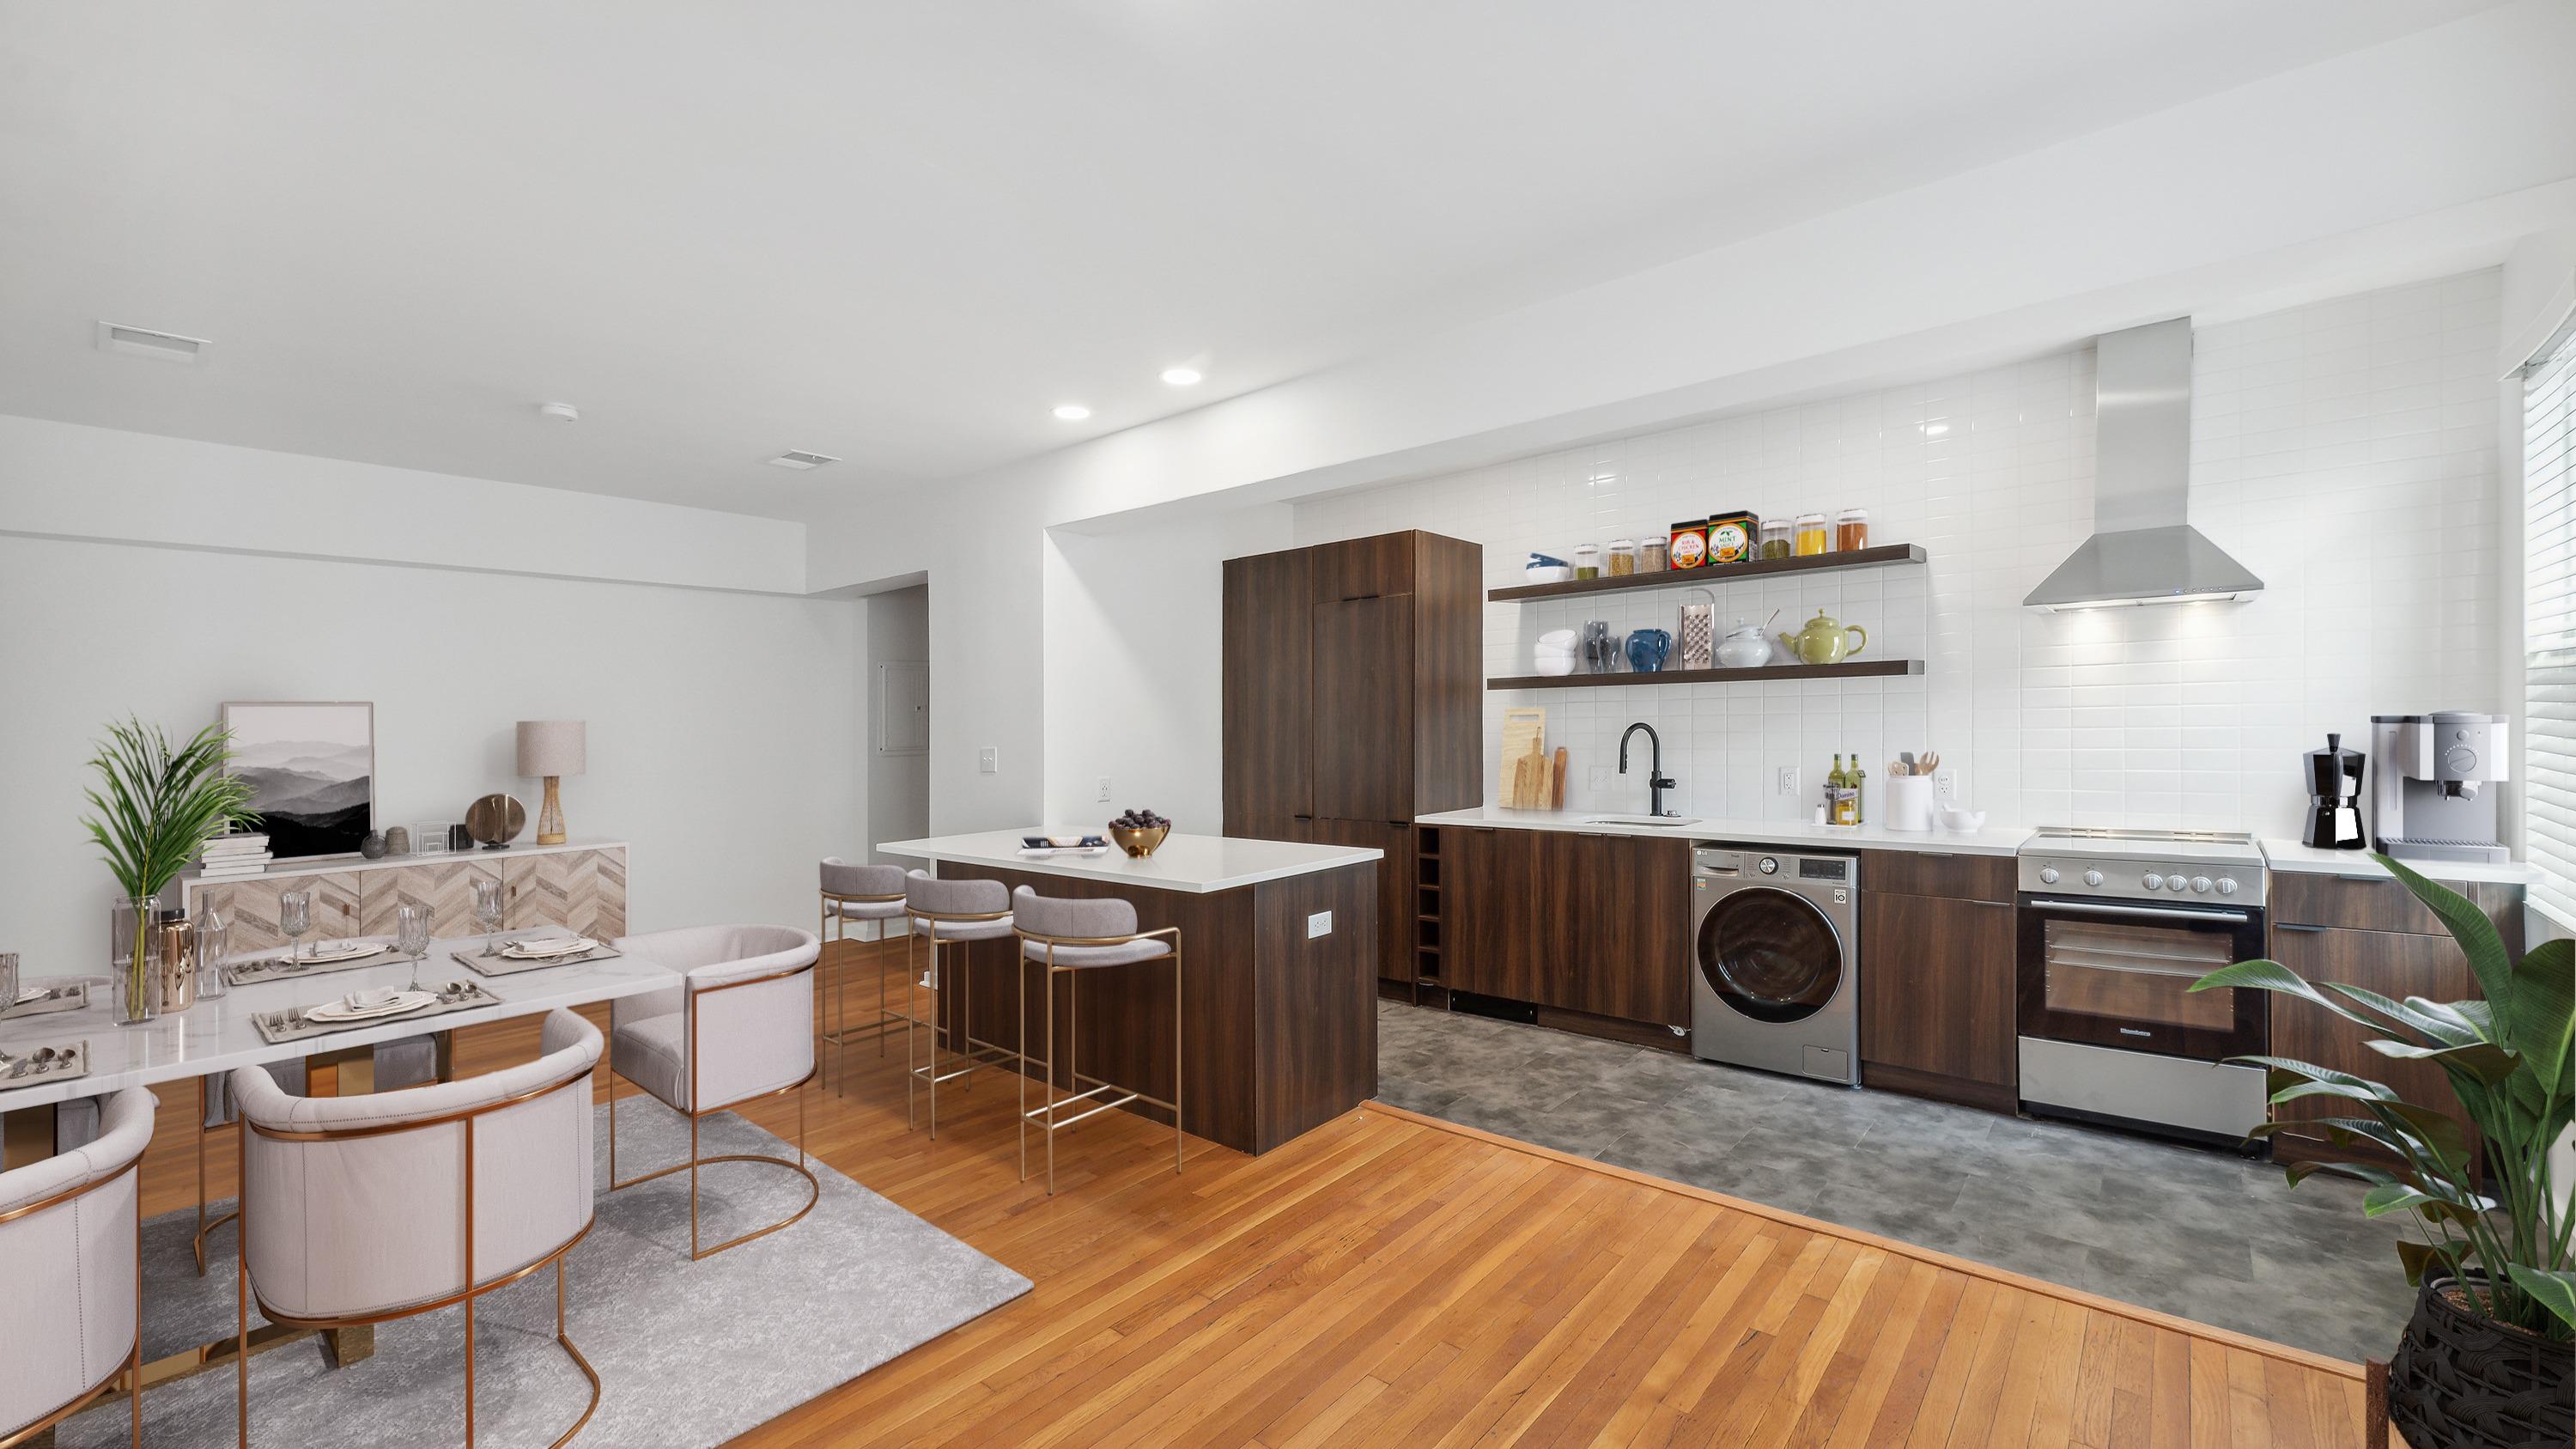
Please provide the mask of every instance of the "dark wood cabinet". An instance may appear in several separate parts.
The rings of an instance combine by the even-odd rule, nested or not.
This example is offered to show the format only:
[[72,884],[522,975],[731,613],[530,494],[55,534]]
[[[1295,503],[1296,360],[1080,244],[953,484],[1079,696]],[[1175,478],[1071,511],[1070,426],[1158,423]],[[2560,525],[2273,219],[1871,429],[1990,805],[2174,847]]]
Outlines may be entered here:
[[1223,832],[1231,836],[1375,845],[1388,851],[1381,880],[1381,978],[1411,985],[1420,959],[1417,816],[1476,805],[1482,800],[1481,548],[1428,532],[1408,531],[1228,560],[1223,568]]
[[1588,1015],[1672,1027],[1689,1020],[1688,853],[1683,841],[1546,831],[1447,827],[1442,832],[1442,928],[1446,984],[1454,989]]
[[[2017,1105],[2017,1048],[2015,1016],[2016,920],[2009,890],[2003,899],[1905,894],[1868,888],[1872,877],[1864,873],[1860,925],[1860,1038],[1864,1083],[2009,1112]],[[1982,890],[1986,884],[1973,865],[1959,871],[1958,888]]]
[[[2450,936],[2282,924],[2273,926],[2273,958],[2314,985],[2335,982],[2361,987],[2401,1001],[2411,995],[2446,1002],[2470,999],[2480,994],[2466,959]],[[2400,1038],[2401,1032],[2371,1032],[2307,1002],[2276,994],[2270,997],[2272,1054],[2348,1072],[2387,1085],[2407,1101],[2460,1118],[2461,1108],[2445,1074],[2438,1066],[2387,1057],[2367,1047],[2368,1040]],[[2316,1097],[2275,1105],[2275,1119],[2308,1120],[2359,1114],[2342,1099]]]

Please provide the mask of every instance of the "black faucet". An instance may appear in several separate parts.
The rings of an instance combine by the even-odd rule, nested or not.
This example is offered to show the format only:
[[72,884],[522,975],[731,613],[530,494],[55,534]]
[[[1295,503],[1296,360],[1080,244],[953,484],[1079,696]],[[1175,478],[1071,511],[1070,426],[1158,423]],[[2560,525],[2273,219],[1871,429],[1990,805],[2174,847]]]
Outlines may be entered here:
[[1649,739],[1652,753],[1649,767],[1650,815],[1661,817],[1669,813],[1664,809],[1661,798],[1663,790],[1677,787],[1677,781],[1663,775],[1660,760],[1660,739],[1653,727],[1644,721],[1631,723],[1621,738],[1619,752],[1619,773],[1627,774],[1629,741],[1637,731],[1644,731]]

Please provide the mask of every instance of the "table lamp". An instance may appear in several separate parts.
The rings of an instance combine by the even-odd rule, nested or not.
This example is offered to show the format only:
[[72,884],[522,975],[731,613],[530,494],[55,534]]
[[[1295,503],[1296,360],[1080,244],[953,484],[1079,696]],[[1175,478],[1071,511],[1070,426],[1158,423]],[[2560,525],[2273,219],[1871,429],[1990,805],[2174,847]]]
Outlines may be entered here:
[[558,845],[566,842],[565,823],[559,800],[558,783],[561,776],[583,774],[586,766],[585,722],[577,720],[522,720],[516,724],[517,772],[523,777],[541,777],[545,785],[536,838],[538,845]]

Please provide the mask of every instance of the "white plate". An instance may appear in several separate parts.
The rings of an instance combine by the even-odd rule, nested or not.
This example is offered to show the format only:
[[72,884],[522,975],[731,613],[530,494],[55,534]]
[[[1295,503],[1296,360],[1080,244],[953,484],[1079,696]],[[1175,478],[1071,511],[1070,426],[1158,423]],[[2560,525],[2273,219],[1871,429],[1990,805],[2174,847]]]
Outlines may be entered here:
[[595,948],[597,943],[587,938],[571,938],[510,942],[501,946],[501,954],[521,959],[546,959],[558,956],[579,954]]
[[336,1022],[366,1020],[403,1014],[435,1003],[439,998],[431,992],[405,992],[382,1006],[360,1009],[349,1009],[336,1002],[307,1009],[304,1014],[306,1019]]
[[325,940],[317,943],[303,954],[302,959],[308,963],[333,963],[357,959],[384,952],[389,948],[381,943],[350,940]]

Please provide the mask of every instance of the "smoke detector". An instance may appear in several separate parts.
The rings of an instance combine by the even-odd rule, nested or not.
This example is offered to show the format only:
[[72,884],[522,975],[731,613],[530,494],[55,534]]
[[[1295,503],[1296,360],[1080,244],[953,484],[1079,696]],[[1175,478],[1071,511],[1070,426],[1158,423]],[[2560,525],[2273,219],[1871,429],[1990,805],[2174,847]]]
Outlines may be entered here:
[[577,408],[572,404],[561,402],[549,402],[538,405],[537,411],[540,416],[549,420],[567,423],[578,421],[579,415]]
[[117,324],[102,320],[96,326],[96,345],[100,350],[187,364],[196,362],[204,349],[211,345],[209,340]]
[[838,457],[803,450],[791,450],[767,461],[774,466],[797,470],[808,470],[841,461]]

